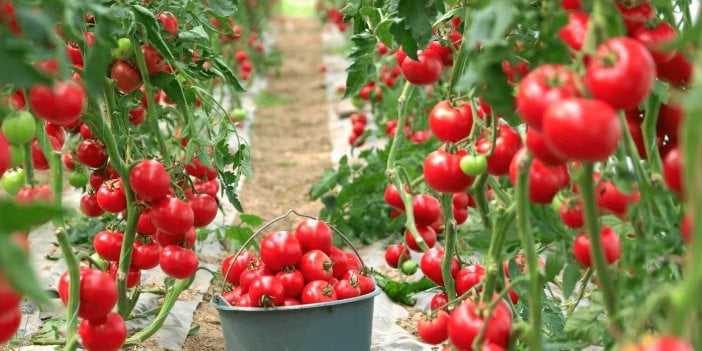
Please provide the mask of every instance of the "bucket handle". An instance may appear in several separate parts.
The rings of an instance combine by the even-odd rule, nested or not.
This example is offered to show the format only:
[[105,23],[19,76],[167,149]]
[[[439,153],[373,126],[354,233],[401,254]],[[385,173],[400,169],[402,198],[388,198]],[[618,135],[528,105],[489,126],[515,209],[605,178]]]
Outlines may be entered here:
[[[246,248],[249,243],[263,231],[275,223],[293,214],[297,216],[314,220],[319,220],[318,217],[309,216],[309,215],[302,214],[293,209],[288,209],[285,213],[266,222],[258,229],[244,242],[232,261],[223,277],[224,278],[222,283],[221,290],[223,292],[227,282],[226,278],[229,274],[232,268],[233,264],[236,260]],[[345,235],[334,226],[325,222],[334,232],[340,236],[347,245],[349,245],[355,254],[359,259],[363,267],[367,268],[361,256],[346,235]]]

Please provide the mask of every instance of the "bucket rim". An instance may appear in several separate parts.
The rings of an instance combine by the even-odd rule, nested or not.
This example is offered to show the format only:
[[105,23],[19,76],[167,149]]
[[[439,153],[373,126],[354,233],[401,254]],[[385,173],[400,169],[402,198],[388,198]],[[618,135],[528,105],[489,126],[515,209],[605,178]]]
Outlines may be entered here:
[[259,312],[274,312],[295,311],[319,308],[331,306],[341,305],[374,298],[381,293],[382,290],[377,284],[374,290],[364,295],[357,296],[352,298],[312,304],[304,304],[292,306],[270,307],[242,307],[232,306],[224,299],[220,293],[215,294],[213,298],[212,303],[216,309],[224,311],[232,311],[256,313]]

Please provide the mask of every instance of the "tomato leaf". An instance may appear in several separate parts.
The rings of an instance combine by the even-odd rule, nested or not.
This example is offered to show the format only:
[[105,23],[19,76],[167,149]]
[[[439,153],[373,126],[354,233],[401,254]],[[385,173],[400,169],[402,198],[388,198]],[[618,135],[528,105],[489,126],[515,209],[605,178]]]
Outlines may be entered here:
[[437,15],[437,10],[430,2],[411,0],[399,0],[397,7],[399,18],[403,19],[403,26],[405,30],[408,30],[412,38],[416,43],[417,47],[422,48],[427,47],[432,37],[432,24]]
[[511,1],[507,0],[496,0],[490,2],[488,6],[473,12],[473,19],[468,30],[465,40],[469,48],[474,48],[479,44],[485,47],[489,47],[503,43],[505,39],[505,34],[517,14],[517,9]]
[[353,62],[346,70],[348,74],[346,82],[346,89],[344,97],[349,97],[355,94],[363,88],[367,83],[376,73],[376,68],[373,61],[374,57],[374,51],[376,47],[376,39],[369,32],[364,32],[352,36],[351,40],[354,44],[354,48],[348,58]]
[[579,267],[571,263],[567,263],[563,271],[562,284],[562,291],[563,295],[566,299],[571,296],[580,277],[580,271]]
[[16,203],[6,199],[0,199],[0,230],[0,234],[10,234],[19,231],[27,232],[33,226],[45,223],[55,217],[66,214],[66,210],[51,204],[38,203],[25,205]]
[[17,86],[23,86],[27,87],[39,83],[50,84],[51,80],[35,68],[24,55],[25,48],[22,48],[23,45],[12,38],[8,35],[0,41],[0,67],[4,67],[0,72],[0,83],[9,84],[13,84]]
[[552,252],[546,257],[545,272],[545,281],[549,282],[553,281],[558,274],[563,268],[565,264],[565,260],[560,252]]
[[225,17],[230,16],[234,14],[236,10],[235,5],[238,2],[235,0],[210,0],[206,3],[208,3],[213,13],[219,17]]
[[574,339],[580,340],[590,345],[601,345],[604,337],[608,335],[606,326],[604,309],[602,305],[593,303],[592,305],[586,306],[576,309],[567,321],[564,330],[567,335]]
[[239,215],[239,219],[240,219],[242,223],[246,224],[252,227],[256,227],[260,226],[263,222],[263,219],[255,215],[249,214],[243,214],[243,213]]
[[[23,249],[12,243],[9,236],[5,235],[0,235],[0,269],[10,282],[17,292],[30,298],[40,304],[49,306],[51,302],[40,284],[32,267],[28,256]],[[7,212],[0,211],[3,215],[2,218],[6,217]]]
[[180,32],[178,35],[178,38],[184,41],[192,42],[201,43],[205,45],[209,42],[210,39],[208,35],[205,31],[202,25],[193,28],[187,31]]

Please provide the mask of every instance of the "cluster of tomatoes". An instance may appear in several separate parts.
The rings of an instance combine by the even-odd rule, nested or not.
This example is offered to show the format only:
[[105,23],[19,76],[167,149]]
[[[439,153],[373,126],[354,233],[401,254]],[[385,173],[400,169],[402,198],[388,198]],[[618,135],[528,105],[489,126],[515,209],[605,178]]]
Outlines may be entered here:
[[325,222],[320,220],[306,219],[297,226],[295,232],[279,231],[266,235],[260,244],[260,258],[248,252],[233,255],[224,260],[221,269],[224,279],[234,287],[223,295],[224,299],[232,305],[242,307],[270,307],[320,303],[357,297],[374,291],[375,284],[364,268],[359,258],[353,253],[344,251],[334,246],[331,229]]
[[326,20],[334,24],[340,32],[345,32],[350,25],[350,22],[344,22],[344,14],[338,9],[344,7],[344,5],[338,7],[332,6],[328,8],[325,8],[325,4],[321,1],[319,1],[314,5],[318,11],[323,11]]
[[360,113],[356,114],[354,113],[348,118],[352,126],[352,133],[349,137],[348,142],[350,146],[359,147],[363,145],[366,142],[358,139],[363,136],[366,130],[366,126],[368,121],[365,113]]

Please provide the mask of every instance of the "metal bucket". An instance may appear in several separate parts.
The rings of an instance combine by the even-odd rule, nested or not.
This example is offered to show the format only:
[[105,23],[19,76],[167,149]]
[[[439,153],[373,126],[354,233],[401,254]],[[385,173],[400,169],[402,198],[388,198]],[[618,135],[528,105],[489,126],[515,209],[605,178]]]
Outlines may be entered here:
[[213,303],[219,313],[227,351],[357,351],[370,350],[373,318],[374,298],[382,291],[377,285],[373,292],[358,297],[324,303],[272,308],[246,308],[230,306],[219,293],[214,296]]

